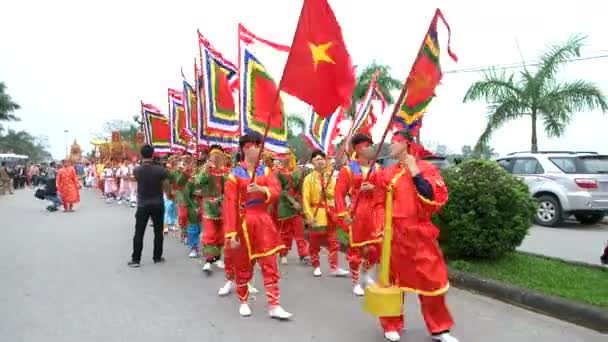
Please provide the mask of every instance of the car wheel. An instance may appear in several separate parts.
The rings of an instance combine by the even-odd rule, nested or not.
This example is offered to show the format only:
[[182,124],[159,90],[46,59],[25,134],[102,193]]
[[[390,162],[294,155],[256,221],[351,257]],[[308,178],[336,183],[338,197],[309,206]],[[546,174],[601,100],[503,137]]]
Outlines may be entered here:
[[537,198],[538,205],[536,214],[534,220],[536,224],[544,226],[553,227],[557,226],[562,220],[562,212],[560,203],[558,199],[552,196],[548,195],[544,195]]
[[577,214],[574,215],[578,222],[584,225],[593,225],[599,222],[603,219],[605,215],[604,212],[591,212],[593,213]]

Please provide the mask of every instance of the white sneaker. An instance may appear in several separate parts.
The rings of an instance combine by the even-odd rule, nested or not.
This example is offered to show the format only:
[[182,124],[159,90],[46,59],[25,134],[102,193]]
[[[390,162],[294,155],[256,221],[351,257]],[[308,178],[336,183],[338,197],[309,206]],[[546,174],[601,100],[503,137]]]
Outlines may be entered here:
[[189,256],[190,258],[194,258],[198,257],[198,253],[197,251],[193,249],[193,250],[190,251]]
[[389,331],[391,332],[385,332],[384,335],[387,340],[393,342],[397,342],[401,340],[401,337],[399,333],[394,331]]
[[320,277],[322,274],[321,270],[318,266],[317,268],[315,268],[313,272],[313,276],[318,277]]
[[250,308],[248,304],[244,303],[240,305],[239,310],[239,314],[243,317],[247,317],[251,316],[252,313]]
[[447,332],[439,335],[435,335],[431,337],[432,340],[436,342],[460,342],[455,337],[451,336],[451,334]]
[[119,205],[123,204],[122,203],[122,200],[118,200],[117,203]]
[[290,313],[286,311],[280,306],[274,306],[269,310],[269,314],[271,318],[282,320],[289,320],[293,315]]
[[224,286],[219,289],[218,294],[220,296],[225,296],[229,294],[232,290],[233,286],[233,282],[229,280],[224,284]]
[[205,262],[205,263],[202,268],[203,271],[207,273],[211,273],[212,269],[211,271],[211,264],[209,262]]
[[353,287],[353,293],[357,296],[364,296],[365,293],[364,290],[360,284],[358,284]]
[[224,269],[225,267],[224,261],[220,259],[221,260],[217,260],[214,264],[218,269]]
[[341,268],[339,268],[331,272],[332,276],[337,277],[345,277],[349,275],[351,273],[347,270],[345,270]]
[[284,256],[280,258],[280,264],[283,265],[288,265],[288,261],[286,256]]
[[254,294],[260,293],[259,292],[255,286],[251,283],[248,283],[248,289],[249,293]]

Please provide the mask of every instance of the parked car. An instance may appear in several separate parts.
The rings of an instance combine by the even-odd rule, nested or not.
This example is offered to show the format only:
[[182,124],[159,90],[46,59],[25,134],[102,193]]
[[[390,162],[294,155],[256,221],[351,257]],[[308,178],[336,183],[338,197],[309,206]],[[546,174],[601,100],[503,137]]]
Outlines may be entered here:
[[608,155],[601,155],[594,152],[545,151],[536,153],[526,152],[517,152],[511,153],[505,157],[496,159],[499,165],[512,174],[522,179],[528,185],[531,195],[538,200],[538,210],[534,221],[541,226],[557,226],[565,219],[573,215],[581,224],[590,225],[600,222],[608,211]]

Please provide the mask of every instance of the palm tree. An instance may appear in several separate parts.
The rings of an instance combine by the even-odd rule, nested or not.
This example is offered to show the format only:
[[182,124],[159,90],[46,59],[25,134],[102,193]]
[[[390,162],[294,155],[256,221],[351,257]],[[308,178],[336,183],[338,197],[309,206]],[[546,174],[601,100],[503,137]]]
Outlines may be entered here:
[[541,54],[539,63],[535,64],[535,70],[531,71],[525,67],[517,79],[513,73],[507,76],[504,72],[500,74],[494,70],[484,73],[482,80],[473,83],[468,90],[462,102],[485,100],[488,104],[488,122],[475,147],[478,152],[488,143],[493,133],[507,122],[524,117],[529,117],[531,121],[532,132],[531,137],[531,152],[538,152],[537,131],[537,120],[542,120],[546,134],[550,137],[561,137],[575,112],[599,109],[606,113],[608,106],[605,96],[595,84],[582,80],[563,82],[558,81],[556,76],[561,66],[568,62],[571,58],[579,57],[584,41],[584,37],[578,36],[573,36],[563,44],[551,46]]
[[292,151],[298,160],[303,160],[307,158],[311,151],[308,145],[305,141],[304,131],[306,128],[306,122],[304,118],[299,114],[292,113],[287,115],[286,121],[287,119],[288,138],[288,143]]
[[0,121],[19,121],[19,118],[12,113],[17,110],[21,107],[16,103],[12,101],[12,99],[8,93],[6,93],[6,85],[2,82],[0,82]]
[[305,130],[306,123],[304,118],[299,114],[298,114],[290,113],[292,114],[288,114],[286,119],[287,123],[288,135],[288,139],[295,137]]
[[388,105],[394,104],[395,100],[394,96],[390,92],[401,89],[403,85],[401,81],[391,76],[391,70],[390,66],[378,64],[375,60],[370,65],[366,66],[357,77],[357,84],[352,96],[351,105],[347,113],[352,118],[356,112],[356,104],[364,99],[367,91],[375,73],[378,72],[377,81],[377,85],[378,91],[382,94]]

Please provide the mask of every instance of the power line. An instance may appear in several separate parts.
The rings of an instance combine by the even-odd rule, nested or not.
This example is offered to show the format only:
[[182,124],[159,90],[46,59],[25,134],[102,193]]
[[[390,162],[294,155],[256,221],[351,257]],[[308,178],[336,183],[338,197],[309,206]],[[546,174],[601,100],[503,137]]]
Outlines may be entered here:
[[[448,70],[443,72],[445,74],[466,73],[475,72],[481,72],[493,70],[498,70],[517,69],[532,66],[539,66],[542,62],[518,62],[520,63],[502,64],[480,67],[465,68]],[[608,58],[608,54],[601,55],[575,58],[566,61],[563,63],[569,63],[581,61]]]

